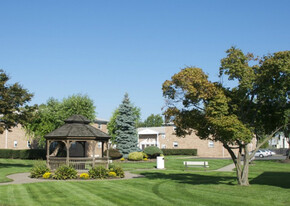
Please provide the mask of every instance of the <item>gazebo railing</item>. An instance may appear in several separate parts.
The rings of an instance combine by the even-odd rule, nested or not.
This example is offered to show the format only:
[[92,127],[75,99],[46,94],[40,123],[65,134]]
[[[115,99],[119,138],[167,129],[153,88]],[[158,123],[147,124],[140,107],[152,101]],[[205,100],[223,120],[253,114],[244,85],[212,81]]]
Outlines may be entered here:
[[[94,166],[98,166],[101,165],[106,167],[108,164],[109,159],[107,157],[99,158],[95,158],[95,161],[93,158],[87,157],[70,157],[69,160],[68,164],[77,170],[88,170]],[[66,165],[67,163],[67,159],[64,157],[50,157],[49,160],[49,166],[51,170],[55,170],[56,169],[62,165]]]

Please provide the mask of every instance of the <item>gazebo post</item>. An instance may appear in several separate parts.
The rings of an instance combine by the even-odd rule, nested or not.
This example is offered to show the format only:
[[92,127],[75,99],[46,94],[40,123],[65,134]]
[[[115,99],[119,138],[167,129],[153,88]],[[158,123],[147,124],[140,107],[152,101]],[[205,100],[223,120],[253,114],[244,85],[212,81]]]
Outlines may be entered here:
[[102,159],[104,156],[104,142],[102,140]]
[[47,162],[46,160],[47,164],[47,167],[50,169],[49,155],[49,154],[50,140],[46,140],[46,151],[47,149],[46,153],[47,151],[46,156]]
[[93,160],[92,167],[96,166],[95,165],[95,152],[96,140],[93,140]]
[[69,152],[70,146],[70,142],[68,139],[66,142],[67,155],[66,160],[66,165],[69,166]]
[[107,151],[106,150],[107,162],[107,169],[109,169],[109,146],[108,141],[106,141],[106,145]]

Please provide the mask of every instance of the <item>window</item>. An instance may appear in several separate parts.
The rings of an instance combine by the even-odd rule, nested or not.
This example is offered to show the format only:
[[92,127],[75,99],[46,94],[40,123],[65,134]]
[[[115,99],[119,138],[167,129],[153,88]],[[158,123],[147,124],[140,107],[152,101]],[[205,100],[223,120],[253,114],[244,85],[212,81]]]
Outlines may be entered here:
[[213,148],[214,146],[214,142],[213,141],[209,141],[208,144],[208,145],[209,148]]
[[174,148],[178,148],[178,142],[173,142],[173,146]]
[[14,141],[14,147],[17,147],[17,141]]
[[98,124],[98,129],[101,129],[101,124]]
[[166,147],[165,143],[164,145],[163,143],[161,147],[163,148],[161,149],[163,149],[167,148]]
[[31,148],[31,144],[30,141],[27,141],[27,147],[30,148]]
[[102,142],[98,142],[98,148],[101,148],[102,146]]
[[162,139],[165,139],[165,134],[163,134],[161,135]]

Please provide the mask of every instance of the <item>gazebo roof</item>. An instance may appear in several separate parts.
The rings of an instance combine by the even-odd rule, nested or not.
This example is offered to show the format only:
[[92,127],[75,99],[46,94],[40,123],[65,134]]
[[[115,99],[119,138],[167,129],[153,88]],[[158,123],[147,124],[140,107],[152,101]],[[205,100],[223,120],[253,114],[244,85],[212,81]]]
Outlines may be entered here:
[[104,132],[90,125],[90,120],[89,120],[85,117],[81,115],[74,115],[65,120],[65,124],[62,126],[53,131],[46,135],[45,136],[46,139],[64,139],[85,140],[94,140],[92,139],[99,140],[106,140],[110,139],[110,136]]

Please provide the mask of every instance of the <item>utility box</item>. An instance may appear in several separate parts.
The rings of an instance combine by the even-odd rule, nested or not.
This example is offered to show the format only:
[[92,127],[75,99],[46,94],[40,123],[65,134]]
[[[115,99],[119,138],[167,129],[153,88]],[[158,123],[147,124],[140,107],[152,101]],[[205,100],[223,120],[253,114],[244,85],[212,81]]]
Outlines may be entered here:
[[157,159],[157,169],[164,169],[165,168],[164,165],[164,157],[162,156],[158,156]]

